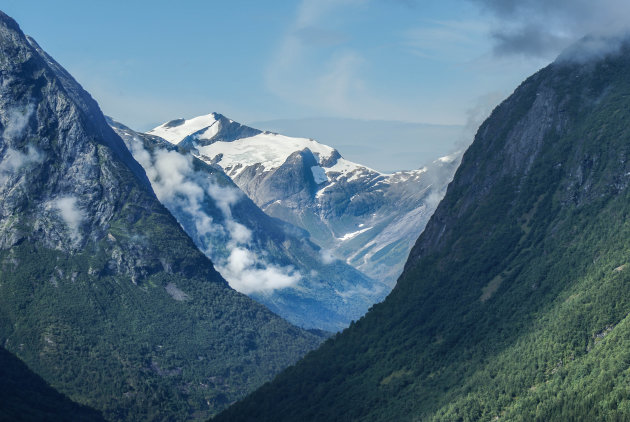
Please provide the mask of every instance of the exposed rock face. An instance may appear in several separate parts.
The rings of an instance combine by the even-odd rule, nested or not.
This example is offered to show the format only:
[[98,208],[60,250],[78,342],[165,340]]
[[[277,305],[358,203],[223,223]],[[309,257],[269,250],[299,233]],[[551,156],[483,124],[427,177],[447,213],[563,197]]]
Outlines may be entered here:
[[293,204],[297,210],[302,204],[311,200],[318,188],[315,182],[311,168],[318,165],[317,160],[309,149],[293,152],[277,170],[272,172],[258,172],[258,166],[249,166],[235,178],[236,184],[240,182],[246,185],[249,196],[258,204],[266,207],[277,201],[287,202]]
[[[173,420],[205,418],[262,383],[319,343],[320,339],[293,326],[246,297],[232,290],[155,196],[145,172],[105,120],[94,100],[56,63],[31,40],[26,38],[12,18],[0,13],[0,342],[55,388],[72,399],[101,410],[107,419],[130,420],[161,418]],[[226,380],[219,386],[207,381],[218,374]],[[152,370],[152,362],[164,369],[160,374]]]

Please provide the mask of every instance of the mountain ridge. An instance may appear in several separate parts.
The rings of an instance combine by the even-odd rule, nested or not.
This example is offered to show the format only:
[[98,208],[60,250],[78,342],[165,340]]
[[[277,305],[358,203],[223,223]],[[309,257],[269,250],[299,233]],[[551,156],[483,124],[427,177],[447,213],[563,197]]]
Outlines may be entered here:
[[[172,142],[190,151],[192,155],[220,168],[267,214],[307,230],[314,242],[325,250],[331,259],[343,260],[368,276],[389,285],[382,292],[381,300],[393,285],[402,268],[408,252],[443,194],[459,162],[461,152],[437,160],[421,169],[386,174],[347,160],[335,149],[309,138],[294,138],[271,132],[258,131],[239,124],[216,113],[189,119],[178,119],[176,127],[168,128],[169,122],[146,133],[164,135]],[[244,130],[243,134],[221,140],[222,120]]]

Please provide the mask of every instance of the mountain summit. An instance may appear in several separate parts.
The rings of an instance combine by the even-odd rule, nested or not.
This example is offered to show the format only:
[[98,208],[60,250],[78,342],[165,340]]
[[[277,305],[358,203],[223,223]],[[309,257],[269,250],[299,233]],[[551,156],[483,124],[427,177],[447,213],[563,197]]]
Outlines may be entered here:
[[217,421],[287,421],[354,420],[369,421],[458,420],[630,420],[630,399],[627,383],[630,366],[630,224],[630,47],[626,43],[617,52],[589,61],[557,61],[527,79],[481,125],[440,205],[412,250],[396,287],[384,302],[373,307],[365,317],[218,417]]
[[237,139],[250,137],[258,135],[262,133],[262,131],[245,126],[233,121],[218,113],[212,113],[208,115],[199,116],[188,120],[181,118],[170,121],[159,126],[148,132],[149,135],[158,136],[176,145],[181,143],[184,146],[193,142],[200,142],[204,145],[209,145],[215,142],[230,142]]

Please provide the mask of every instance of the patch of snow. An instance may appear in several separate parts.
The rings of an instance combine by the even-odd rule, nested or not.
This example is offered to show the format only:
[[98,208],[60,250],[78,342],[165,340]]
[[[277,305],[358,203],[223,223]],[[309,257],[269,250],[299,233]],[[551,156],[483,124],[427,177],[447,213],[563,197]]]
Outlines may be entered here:
[[218,121],[215,121],[212,125],[208,127],[205,131],[197,135],[196,136],[197,139],[212,139],[218,133],[220,129],[220,125]]
[[333,182],[332,183],[326,186],[322,189],[321,189],[316,193],[316,197],[317,199],[321,198],[324,194],[326,190],[330,189],[332,187],[337,183]]
[[315,183],[318,184],[318,185],[328,181],[328,178],[323,168],[319,166],[311,166],[311,171],[313,175]]
[[372,229],[372,227],[368,227],[368,228],[363,229],[350,233],[345,234],[345,235],[337,239],[343,242],[351,239],[371,229]]
[[406,182],[410,180],[419,180],[420,176],[428,171],[428,167],[423,167],[423,168],[415,170],[397,172],[390,175],[388,175],[387,182],[390,183],[402,183]]
[[332,166],[325,169],[330,178],[330,173],[340,173],[344,176],[351,175],[351,179],[354,178],[358,178],[359,172],[372,172],[376,174],[380,174],[380,173],[372,169],[366,167],[347,160],[343,158],[339,158],[336,163]]
[[213,158],[222,153],[221,160],[217,163],[223,168],[235,168],[237,164],[242,164],[238,171],[234,171],[230,175],[236,177],[243,169],[256,164],[261,164],[265,172],[281,166],[293,152],[309,149],[320,160],[328,158],[333,154],[334,149],[310,139],[302,138],[295,138],[272,133],[262,133],[252,137],[244,138],[229,142],[216,142],[210,145],[199,147],[199,153],[208,157]]
[[217,121],[214,116],[214,112],[210,114],[201,116],[186,120],[182,123],[175,126],[169,127],[169,122],[163,124],[147,132],[147,134],[158,136],[173,144],[177,144],[183,140],[186,137],[205,128],[209,128]]

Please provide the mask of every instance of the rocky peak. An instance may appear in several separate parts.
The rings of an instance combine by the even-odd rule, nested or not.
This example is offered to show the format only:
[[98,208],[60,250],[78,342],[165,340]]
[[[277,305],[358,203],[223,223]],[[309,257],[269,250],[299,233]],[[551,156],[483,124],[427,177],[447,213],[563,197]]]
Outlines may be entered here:
[[[27,39],[13,20],[4,14],[0,18],[0,48],[4,52],[0,67],[2,85],[0,89],[0,125],[2,136],[0,170],[2,203],[0,213],[5,218],[11,217],[2,228],[0,246],[7,248],[26,238],[39,239],[57,248],[74,249],[82,247],[90,237],[102,238],[107,230],[106,222],[111,218],[117,205],[131,190],[127,179],[135,180],[140,188],[139,195],[152,195],[151,189],[143,169],[133,159],[121,140],[106,123],[96,103],[61,67],[42,51],[32,39]],[[117,168],[116,172],[104,171],[104,163]],[[24,214],[16,214],[15,209],[22,210]]]

